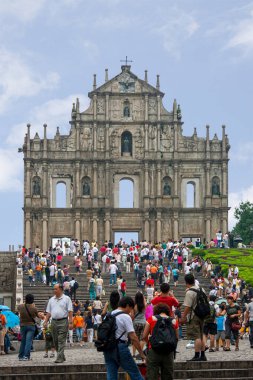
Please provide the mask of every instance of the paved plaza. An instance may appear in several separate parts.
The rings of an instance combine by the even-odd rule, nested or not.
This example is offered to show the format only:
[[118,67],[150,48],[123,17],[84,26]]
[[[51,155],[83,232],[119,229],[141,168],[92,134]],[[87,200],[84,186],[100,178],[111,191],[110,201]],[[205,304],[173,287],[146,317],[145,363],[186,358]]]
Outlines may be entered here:
[[[83,347],[66,348],[65,355],[67,360],[64,364],[73,364],[77,365],[84,364],[104,364],[103,354],[97,352],[95,348],[91,348],[91,344],[87,344]],[[248,339],[240,340],[240,350],[236,352],[234,346],[231,346],[231,352],[225,352],[222,350],[212,353],[206,352],[207,360],[210,361],[243,361],[252,360],[253,356],[253,349],[250,348]],[[40,366],[44,364],[47,365],[56,365],[54,362],[55,358],[43,358],[44,352],[42,351],[37,351],[32,353],[32,361],[22,362],[18,361],[17,355],[16,353],[7,355],[1,357],[0,367],[13,366]],[[186,340],[180,340],[178,347],[179,354],[178,352],[176,359],[177,362],[185,361],[192,358],[194,354],[194,349],[185,349],[187,342]],[[57,364],[58,366],[62,364]]]

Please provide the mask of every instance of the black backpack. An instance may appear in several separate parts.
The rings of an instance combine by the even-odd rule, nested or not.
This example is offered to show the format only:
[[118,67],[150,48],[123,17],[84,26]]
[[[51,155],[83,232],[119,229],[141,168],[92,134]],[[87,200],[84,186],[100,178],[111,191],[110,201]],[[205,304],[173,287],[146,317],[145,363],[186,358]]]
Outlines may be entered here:
[[154,317],[156,317],[157,321],[153,330],[150,340],[151,347],[156,353],[161,354],[165,354],[169,352],[174,352],[176,351],[177,343],[176,333],[174,327],[173,329],[171,318],[162,318],[162,317],[158,315]]
[[197,292],[196,306],[194,310],[195,315],[201,319],[205,319],[206,317],[210,316],[211,311],[210,309],[210,305],[208,301],[207,295],[205,293],[202,288],[197,289],[189,288],[188,291],[190,290],[195,292],[196,294]]
[[76,280],[73,286],[74,290],[77,290],[79,287],[79,285],[77,281]]
[[124,314],[124,312],[118,312],[114,314],[108,313],[105,317],[102,322],[98,327],[97,334],[98,339],[95,342],[95,348],[96,346],[98,352],[101,352],[110,351],[117,347],[118,340],[124,335],[125,331],[117,340],[116,337],[116,329],[117,331],[116,317],[121,314]]

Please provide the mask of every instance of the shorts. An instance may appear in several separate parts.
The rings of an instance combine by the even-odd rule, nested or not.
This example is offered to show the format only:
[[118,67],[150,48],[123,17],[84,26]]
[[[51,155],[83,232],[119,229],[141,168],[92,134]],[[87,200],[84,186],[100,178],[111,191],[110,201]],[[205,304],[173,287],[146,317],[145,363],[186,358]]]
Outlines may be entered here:
[[213,322],[208,322],[210,323],[205,323],[203,329],[203,331],[204,335],[208,336],[209,334],[212,335],[216,335],[217,333],[217,324]]
[[230,339],[231,337],[231,333],[236,341],[236,339],[237,339],[239,335],[239,331],[237,330],[232,330],[231,325],[232,324],[227,321],[226,320],[225,327],[225,337],[226,339]]
[[181,270],[182,270],[182,263],[179,263],[178,265],[178,269]]
[[198,316],[193,316],[193,317],[189,322],[188,321],[186,326],[187,338],[189,340],[202,339],[203,337],[203,331],[204,321],[197,317]]
[[80,267],[75,267],[76,271],[76,272],[80,272]]
[[173,281],[176,282],[178,281],[178,276],[173,276]]
[[217,333],[215,337],[215,340],[219,340],[221,338],[223,340],[225,340],[225,331],[223,330],[219,331],[217,331]]
[[142,339],[145,326],[145,324],[137,323],[135,324],[134,325],[135,332],[140,342]]

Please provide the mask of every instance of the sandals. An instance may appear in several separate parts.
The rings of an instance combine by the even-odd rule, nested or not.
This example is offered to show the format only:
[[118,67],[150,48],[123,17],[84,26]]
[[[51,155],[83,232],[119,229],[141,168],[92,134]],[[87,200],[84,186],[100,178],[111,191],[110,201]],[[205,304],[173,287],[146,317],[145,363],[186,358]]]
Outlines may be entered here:
[[236,346],[235,351],[239,351],[239,347],[237,347]]
[[210,347],[209,352],[215,352],[215,349],[211,348]]
[[231,349],[227,347],[224,347],[223,350],[226,351],[231,351]]

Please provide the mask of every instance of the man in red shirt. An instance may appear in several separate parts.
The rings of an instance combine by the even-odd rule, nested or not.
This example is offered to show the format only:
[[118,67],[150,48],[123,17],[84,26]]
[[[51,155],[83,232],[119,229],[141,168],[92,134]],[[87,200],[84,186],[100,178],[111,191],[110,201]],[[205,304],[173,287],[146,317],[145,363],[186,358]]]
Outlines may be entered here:
[[154,279],[152,279],[151,275],[149,275],[147,280],[146,281],[146,286],[148,287],[150,284],[152,288],[152,285],[154,288]]
[[160,303],[163,303],[169,306],[171,316],[173,316],[172,310],[172,306],[177,307],[179,306],[179,303],[177,299],[169,294],[170,289],[170,285],[168,283],[164,283],[160,285],[161,295],[154,298],[151,302],[154,305],[156,305]]

